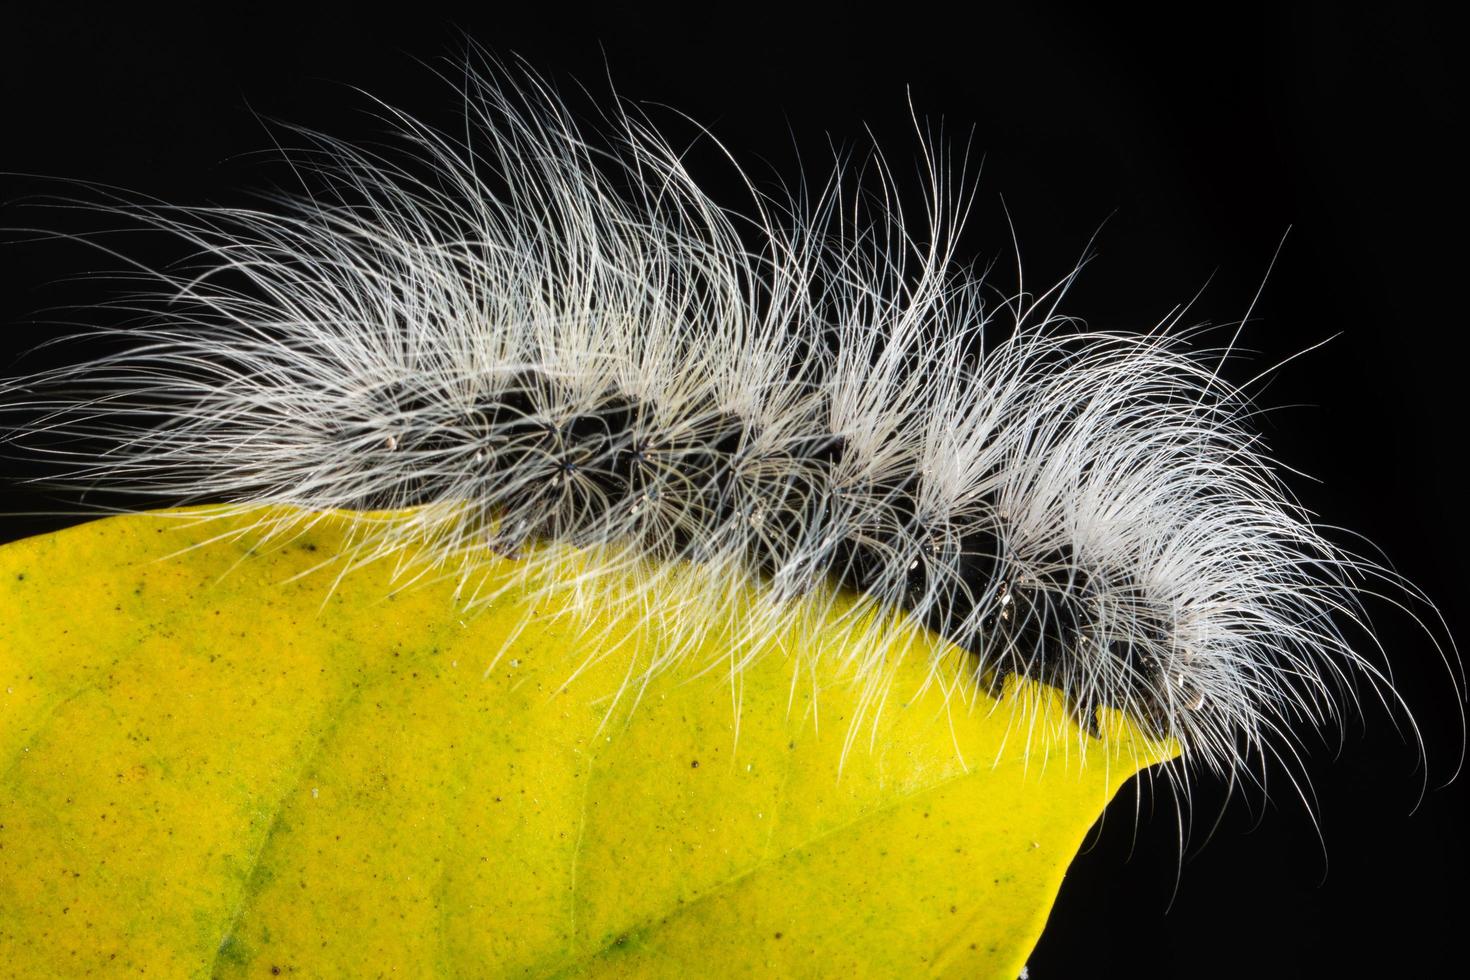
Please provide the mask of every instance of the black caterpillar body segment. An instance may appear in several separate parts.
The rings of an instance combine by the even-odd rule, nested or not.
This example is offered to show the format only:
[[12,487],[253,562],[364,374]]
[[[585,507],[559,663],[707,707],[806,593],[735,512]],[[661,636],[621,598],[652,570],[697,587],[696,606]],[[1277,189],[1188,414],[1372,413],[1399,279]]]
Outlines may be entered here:
[[[891,596],[938,634],[980,658],[994,688],[1011,673],[1066,688],[1069,666],[1056,664],[1093,640],[1092,620],[1105,594],[1063,549],[1045,556],[1030,575],[1008,558],[995,513],[975,509],[958,524],[921,524],[917,477],[884,487],[863,486],[847,492],[884,502],[878,526],[847,530],[824,548],[812,549],[812,530],[843,525],[832,519],[834,472],[848,443],[841,435],[819,434],[792,439],[775,454],[760,455],[744,420],[706,404],[694,409],[692,424],[663,439],[640,433],[639,423],[656,415],[654,409],[616,391],[580,405],[558,393],[552,380],[530,369],[514,375],[489,394],[477,394],[461,419],[436,419],[436,409],[454,402],[445,392],[436,400],[396,382],[372,397],[380,407],[377,426],[361,418],[338,430],[341,440],[371,446],[366,471],[413,474],[402,486],[367,483],[367,492],[347,504],[352,510],[389,510],[452,499],[456,486],[477,488],[465,503],[487,509],[487,547],[513,555],[530,535],[581,543],[621,534],[640,538],[655,555],[699,557],[698,536],[742,538],[752,572],[769,576],[802,560],[813,579],[826,578],[855,591]],[[1141,719],[1167,735],[1167,705],[1151,694],[1168,686],[1156,658],[1125,640],[1109,640],[1105,652],[1128,679],[1125,697],[1073,703],[1079,722],[1094,730],[1097,706],[1145,708]],[[638,519],[655,505],[679,515],[662,540]],[[416,465],[384,465],[385,453],[411,457]],[[501,495],[478,488],[509,487]]]

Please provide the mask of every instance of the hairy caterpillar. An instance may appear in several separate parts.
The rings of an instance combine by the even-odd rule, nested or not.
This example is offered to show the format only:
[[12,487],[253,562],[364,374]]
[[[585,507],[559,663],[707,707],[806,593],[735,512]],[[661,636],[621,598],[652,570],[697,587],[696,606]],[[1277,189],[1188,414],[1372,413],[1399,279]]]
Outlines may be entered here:
[[[1295,730],[1332,720],[1357,681],[1392,699],[1384,673],[1346,641],[1338,624],[1361,624],[1355,582],[1384,572],[1334,546],[1288,494],[1246,423],[1250,409],[1185,332],[1089,333],[1058,312],[1066,282],[1039,296],[993,297],[980,277],[953,261],[953,240],[965,211],[964,182],[931,155],[926,214],[906,217],[886,168],[865,191],[840,172],[824,187],[786,199],[753,190],[754,215],[739,219],[705,195],[646,121],[619,111],[604,141],[587,134],[540,82],[512,87],[472,78],[464,141],[397,115],[399,151],[368,150],[312,135],[312,194],[260,210],[118,206],[199,250],[194,266],[146,274],[148,295],[117,304],[143,318],[122,330],[122,351],[4,384],[0,405],[19,416],[14,441],[53,456],[72,485],[119,488],[177,503],[206,499],[371,511],[418,508],[409,521],[363,518],[358,560],[392,553],[406,540],[429,541],[475,605],[474,556],[546,537],[596,552],[605,569],[687,561],[701,569],[702,591],[652,615],[672,633],[698,634],[698,610],[725,599],[730,581],[760,578],[769,601],[747,611],[742,632],[757,640],[815,583],[830,578],[864,595],[864,610],[907,614],[897,618],[853,616],[847,635],[810,638],[875,677],[892,631],[931,627],[971,654],[971,681],[992,684],[1014,672],[1061,687],[1085,724],[1099,705],[1119,706],[1179,740],[1196,763],[1235,779],[1261,753],[1290,752]],[[594,581],[576,583],[590,602],[641,602],[639,594],[603,595]]]

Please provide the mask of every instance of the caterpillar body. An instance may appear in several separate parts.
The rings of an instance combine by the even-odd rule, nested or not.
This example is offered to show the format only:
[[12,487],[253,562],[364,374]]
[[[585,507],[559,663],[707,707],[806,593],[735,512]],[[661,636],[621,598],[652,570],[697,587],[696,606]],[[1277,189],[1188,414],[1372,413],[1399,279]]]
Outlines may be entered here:
[[[1391,701],[1385,671],[1349,643],[1344,628],[1364,626],[1356,581],[1392,575],[1334,545],[1290,495],[1248,423],[1252,407],[1176,322],[1138,333],[1090,332],[1058,311],[1069,280],[1038,296],[1001,294],[955,258],[955,239],[968,207],[964,178],[925,151],[926,206],[919,222],[904,214],[892,174],[876,159],[867,185],[839,169],[822,188],[781,196],[751,187],[752,213],[742,218],[710,199],[647,120],[619,106],[600,135],[587,131],[542,81],[496,82],[471,73],[462,140],[389,110],[398,149],[368,150],[314,134],[296,164],[314,175],[311,192],[256,209],[182,208],[118,202],[115,208],[192,245],[197,257],[181,268],[141,271],[147,289],[116,305],[135,314],[118,352],[0,384],[12,444],[54,458],[72,486],[121,488],[178,503],[204,500],[369,512],[413,510],[409,518],[361,517],[360,547],[347,564],[425,542],[475,604],[474,558],[546,538],[593,551],[608,570],[690,562],[702,584],[683,612],[649,612],[659,628],[694,635],[700,605],[723,602],[733,582],[759,580],[764,602],[743,612],[742,633],[757,640],[823,580],[854,590],[876,618],[851,617],[842,639],[811,638],[873,675],[894,632],[929,627],[970,654],[970,680],[993,685],[1014,673],[1058,686],[1087,726],[1099,706],[1119,707],[1180,742],[1188,759],[1235,779],[1251,759],[1289,752],[1300,731],[1334,720],[1360,683]],[[610,601],[594,581],[576,583],[589,604]]]

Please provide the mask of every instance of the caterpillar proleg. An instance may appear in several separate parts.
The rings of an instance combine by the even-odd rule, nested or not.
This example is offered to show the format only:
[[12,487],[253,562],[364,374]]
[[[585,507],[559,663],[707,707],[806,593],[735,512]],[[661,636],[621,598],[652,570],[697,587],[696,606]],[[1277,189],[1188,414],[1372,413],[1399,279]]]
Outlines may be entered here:
[[[1232,780],[1247,778],[1254,759],[1291,752],[1300,734],[1337,721],[1357,698],[1396,699],[1359,603],[1363,589],[1406,589],[1388,572],[1337,545],[1293,498],[1251,425],[1251,402],[1221,374],[1222,350],[1202,350],[1177,320],[1135,333],[1086,330],[1062,310],[1070,277],[1037,294],[999,289],[954,257],[971,194],[969,174],[924,142],[922,213],[904,210],[900,179],[880,156],[784,195],[750,184],[744,214],[708,196],[648,119],[617,103],[595,128],[580,123],[541,79],[468,73],[463,136],[442,132],[387,107],[394,145],[373,149],[298,130],[307,193],[273,197],[260,208],[178,208],[117,198],[116,211],[188,244],[196,254],[181,267],[138,270],[140,289],[114,306],[133,321],[103,332],[116,350],[0,384],[11,449],[49,458],[70,487],[119,490],[176,504],[206,501],[362,512],[358,545],[337,571],[426,543],[437,556],[431,574],[458,575],[466,608],[492,600],[476,588],[477,555],[524,556],[527,587],[552,588],[529,541],[555,541],[596,556],[589,564],[643,584],[615,590],[592,572],[572,585],[590,609],[611,601],[645,605],[663,566],[694,566],[700,585],[676,605],[648,611],[651,626],[696,644],[702,610],[729,600],[732,582],[760,581],[763,601],[744,610],[734,648],[764,653],[760,639],[801,614],[812,586],[830,581],[862,597],[839,636],[807,635],[808,647],[848,659],[859,683],[880,677],[888,642],[905,630],[931,629],[967,653],[966,684],[996,686],[1012,673],[1059,687],[1084,727],[1102,706],[1122,709],[1182,745],[1188,763]],[[288,523],[260,527],[264,539],[291,534]]]

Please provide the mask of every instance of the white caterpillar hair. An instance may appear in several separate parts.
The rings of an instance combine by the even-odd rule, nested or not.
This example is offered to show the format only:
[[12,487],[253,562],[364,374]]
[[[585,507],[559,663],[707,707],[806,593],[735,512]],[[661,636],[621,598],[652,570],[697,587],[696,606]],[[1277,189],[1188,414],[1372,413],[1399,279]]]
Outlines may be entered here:
[[[930,627],[965,652],[968,689],[1018,674],[1058,686],[1086,726],[1099,706],[1120,707],[1181,742],[1186,758],[1234,779],[1249,759],[1292,753],[1302,733],[1338,719],[1364,685],[1383,701],[1396,700],[1380,660],[1354,651],[1343,629],[1372,638],[1358,603],[1365,582],[1393,577],[1334,545],[1288,493],[1248,422],[1252,408],[1176,320],[1141,333],[1089,332],[1057,311],[1070,279],[1038,296],[996,294],[955,258],[955,237],[968,208],[964,179],[928,150],[923,219],[906,216],[889,170],[875,157],[867,182],[838,171],[821,189],[777,196],[748,184],[753,213],[739,218],[710,199],[647,120],[622,107],[592,136],[538,78],[510,84],[470,74],[465,138],[454,138],[390,109],[396,147],[370,150],[314,134],[293,163],[311,174],[311,194],[273,197],[268,210],[111,205],[197,249],[186,266],[142,272],[146,288],[116,306],[138,315],[109,354],[0,385],[12,441],[57,460],[71,486],[115,488],[180,504],[203,500],[298,507],[260,532],[279,535],[329,509],[359,512],[357,544],[338,571],[427,543],[440,573],[459,575],[466,606],[488,601],[474,570],[487,551],[526,559],[519,587],[575,589],[587,607],[632,602],[670,639],[669,654],[629,675],[660,669],[698,646],[706,609],[735,601],[738,583],[759,582],[759,598],[736,610],[732,666],[794,623],[806,648],[845,658],[859,679],[877,677],[895,634]],[[534,538],[593,551],[583,575],[552,581],[550,550],[522,548]],[[839,616],[810,606],[824,581],[858,596]],[[681,598],[647,598],[675,563],[693,567]]]

